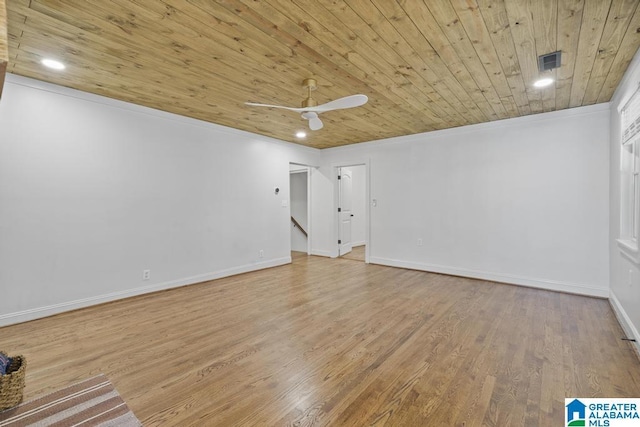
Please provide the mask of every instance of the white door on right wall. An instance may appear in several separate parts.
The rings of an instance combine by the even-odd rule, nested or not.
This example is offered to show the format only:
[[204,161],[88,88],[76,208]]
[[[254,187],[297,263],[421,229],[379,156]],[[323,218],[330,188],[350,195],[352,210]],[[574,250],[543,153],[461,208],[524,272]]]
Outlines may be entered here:
[[352,209],[352,175],[351,171],[345,168],[339,168],[339,219],[340,223],[339,232],[339,257],[352,251],[351,227]]

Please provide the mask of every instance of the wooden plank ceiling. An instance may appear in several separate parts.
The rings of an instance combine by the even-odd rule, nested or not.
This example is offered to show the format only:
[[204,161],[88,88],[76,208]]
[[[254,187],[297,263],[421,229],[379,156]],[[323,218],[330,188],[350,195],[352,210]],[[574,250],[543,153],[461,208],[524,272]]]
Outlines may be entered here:
[[[9,56],[8,72],[313,147],[323,148],[607,102],[640,44],[640,0],[158,0],[7,0]],[[320,103],[360,92],[370,98],[364,107],[323,113],[324,129],[310,133],[304,141],[293,135],[308,124],[292,111],[245,106],[247,101],[298,107],[306,94],[300,83],[309,76],[318,80],[319,88],[312,96]],[[562,50],[562,67],[551,72],[556,83],[545,89],[536,89],[531,85],[538,77],[537,56]],[[52,71],[39,64],[44,57],[59,59],[68,66],[64,71]]]
[[0,97],[1,97],[3,89],[6,72],[6,68],[8,64],[8,37],[7,24],[6,7],[5,0],[0,0]]

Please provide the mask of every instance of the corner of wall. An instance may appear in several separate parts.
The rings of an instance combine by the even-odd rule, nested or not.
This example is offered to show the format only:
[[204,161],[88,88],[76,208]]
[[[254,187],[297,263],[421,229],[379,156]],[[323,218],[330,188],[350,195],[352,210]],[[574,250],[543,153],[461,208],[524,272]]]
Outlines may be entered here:
[[636,354],[640,360],[640,333],[634,325],[629,316],[613,291],[611,291],[609,301],[615,315],[625,334],[624,338],[636,341],[629,341],[636,353]]

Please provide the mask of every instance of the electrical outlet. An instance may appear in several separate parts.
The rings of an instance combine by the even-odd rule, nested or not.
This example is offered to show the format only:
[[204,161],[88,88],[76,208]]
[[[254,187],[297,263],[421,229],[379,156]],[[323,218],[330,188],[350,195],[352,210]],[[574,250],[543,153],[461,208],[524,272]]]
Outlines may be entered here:
[[417,246],[423,246],[423,240],[420,238],[418,238],[417,241]]
[[263,250],[259,250],[259,258],[263,258],[264,256],[264,252]]
[[142,279],[145,280],[149,280],[150,278],[150,270],[143,270]]

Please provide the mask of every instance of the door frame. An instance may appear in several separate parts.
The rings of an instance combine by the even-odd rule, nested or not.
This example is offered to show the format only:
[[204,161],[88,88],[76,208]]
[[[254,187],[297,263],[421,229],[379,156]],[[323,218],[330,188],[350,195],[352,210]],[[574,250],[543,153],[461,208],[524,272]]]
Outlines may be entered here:
[[333,212],[333,222],[334,242],[332,245],[332,253],[331,257],[335,258],[339,257],[339,246],[338,241],[340,233],[339,229],[340,225],[340,218],[338,210],[339,204],[339,186],[338,177],[339,169],[343,167],[347,167],[365,166],[365,197],[367,201],[365,211],[365,263],[370,263],[370,257],[371,248],[370,227],[371,203],[370,174],[370,159],[358,160],[331,163],[332,179],[334,189]]
[[[293,171],[289,170],[289,177],[293,174],[306,172],[307,176],[307,219],[307,247],[306,251],[307,255],[311,255],[312,225],[312,220],[311,201],[312,197],[311,188],[311,179],[313,166],[294,162],[289,162],[289,169],[292,165],[300,167],[300,170]],[[289,226],[289,252],[291,252],[291,226]],[[289,215],[291,218],[291,191],[289,191]],[[287,222],[291,223],[290,217]]]

